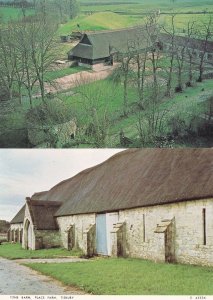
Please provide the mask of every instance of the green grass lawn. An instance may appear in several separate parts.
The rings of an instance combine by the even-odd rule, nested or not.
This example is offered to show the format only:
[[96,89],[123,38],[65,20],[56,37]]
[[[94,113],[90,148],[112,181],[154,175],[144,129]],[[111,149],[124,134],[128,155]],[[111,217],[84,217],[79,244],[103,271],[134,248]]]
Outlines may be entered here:
[[42,264],[26,264],[34,269],[59,280],[67,285],[75,285],[90,293],[98,295],[213,295],[213,268],[207,267],[191,266],[187,265],[165,264],[158,263],[137,259],[105,259],[95,259],[89,262],[80,263]]
[[32,250],[28,250],[22,249],[20,244],[16,243],[18,244],[3,243],[0,247],[0,257],[3,257],[8,259],[12,259],[42,258],[53,258],[67,256],[78,256],[82,253],[76,250],[69,251],[65,249],[60,248],[44,249],[34,251]]

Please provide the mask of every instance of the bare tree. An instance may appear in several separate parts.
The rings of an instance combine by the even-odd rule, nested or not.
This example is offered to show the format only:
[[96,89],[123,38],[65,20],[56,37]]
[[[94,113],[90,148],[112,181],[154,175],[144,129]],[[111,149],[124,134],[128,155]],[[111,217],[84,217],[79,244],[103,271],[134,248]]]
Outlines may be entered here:
[[112,75],[114,82],[121,83],[123,86],[123,116],[127,117],[128,115],[128,87],[129,77],[131,69],[131,61],[134,56],[132,53],[132,52],[128,47],[127,53],[122,53],[118,52],[118,55],[119,67],[117,67],[114,71]]
[[98,81],[94,83],[88,83],[85,79],[81,79],[79,83],[77,83],[77,96],[81,98],[77,100],[82,102],[84,109],[76,116],[81,124],[81,128],[83,128],[82,137],[83,141],[86,134],[86,143],[93,144],[98,148],[106,147],[107,143],[108,143],[109,131],[112,121],[110,102],[109,99],[113,99],[115,97],[115,93],[109,86],[106,82],[102,81]]
[[171,27],[172,28],[168,29],[164,26],[163,27],[164,32],[168,35],[168,40],[169,46],[168,55],[169,63],[167,84],[166,95],[170,97],[171,95],[172,84],[173,76],[174,62],[176,50],[175,47],[175,32],[176,34],[175,25],[175,15],[172,15],[171,18]]
[[148,100],[148,105],[145,110],[138,113],[136,126],[139,134],[142,145],[151,144],[155,142],[157,137],[163,135],[165,130],[166,118],[167,113],[168,113],[167,109],[162,110],[159,106],[159,103],[156,102],[156,98],[154,89],[153,87],[153,91]]
[[131,52],[130,54],[129,52],[127,57],[125,54],[125,58],[122,54],[120,57],[120,63],[121,61],[120,69],[123,79],[123,85],[124,89],[123,96],[123,114],[124,116],[128,116],[128,83],[130,67],[130,62],[132,58]]
[[8,93],[8,97],[11,101],[13,98],[13,93],[14,87],[16,60],[15,62],[16,51],[16,47],[14,44],[14,37],[13,32],[10,27],[5,30],[0,28],[0,58],[1,56],[0,65],[0,77],[1,81],[6,89]]
[[195,26],[196,22],[195,21],[191,22],[189,21],[187,24],[187,44],[186,51],[188,67],[188,80],[187,84],[188,86],[192,86],[193,78],[193,69],[194,71],[193,62],[193,53],[194,49],[191,48],[191,38],[193,38],[195,34]]
[[202,48],[200,52],[199,69],[199,73],[198,82],[202,82],[203,81],[203,77],[205,62],[206,55],[208,51],[208,43],[211,38],[212,38],[213,32],[213,25],[212,16],[210,16],[208,22],[203,22],[198,34],[203,41],[202,46]]
[[156,100],[157,100],[158,96],[158,81],[157,74],[159,67],[159,62],[160,58],[161,50],[159,39],[159,36],[160,30],[158,22],[159,16],[155,14],[150,14],[147,19],[146,26],[147,35],[148,41],[149,46],[150,44],[149,51],[149,55],[148,59],[150,60],[152,67],[153,84],[154,92]]
[[141,30],[140,28],[138,31],[137,37],[134,41],[132,46],[130,50],[133,54],[133,59],[132,57],[131,64],[133,65],[133,69],[136,69],[136,82],[139,100],[138,103],[139,106],[142,110],[145,109],[144,104],[144,93],[145,83],[146,71],[146,67],[148,56],[148,52],[150,49],[150,40],[145,29]]
[[186,55],[187,43],[184,43],[186,44],[179,46],[180,45],[176,45],[176,52],[175,57],[177,64],[177,73],[178,83],[176,89],[177,92],[182,92],[183,90],[183,69],[185,65],[186,61]]
[[33,89],[38,82],[39,89],[41,98],[44,103],[45,99],[45,74],[49,70],[52,63],[56,58],[57,52],[57,46],[55,34],[57,29],[57,24],[51,22],[48,18],[43,18],[45,16],[41,15],[29,23],[24,21],[19,23],[15,25],[16,41],[16,48],[18,53],[16,67],[18,82],[23,84],[27,90],[31,106],[32,108]]

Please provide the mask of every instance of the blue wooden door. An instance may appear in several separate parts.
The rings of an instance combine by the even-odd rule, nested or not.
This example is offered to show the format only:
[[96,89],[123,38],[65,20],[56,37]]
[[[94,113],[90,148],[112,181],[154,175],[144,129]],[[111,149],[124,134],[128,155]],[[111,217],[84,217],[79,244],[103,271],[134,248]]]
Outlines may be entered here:
[[107,244],[107,237],[106,218],[106,214],[98,214],[96,217],[96,244],[97,254],[106,255],[108,255]]

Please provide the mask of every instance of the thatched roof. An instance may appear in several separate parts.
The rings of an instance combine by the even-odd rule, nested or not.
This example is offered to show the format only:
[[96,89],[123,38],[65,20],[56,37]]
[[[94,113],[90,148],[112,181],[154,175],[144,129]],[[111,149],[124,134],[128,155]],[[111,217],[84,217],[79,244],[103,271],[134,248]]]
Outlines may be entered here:
[[54,215],[61,216],[86,213],[93,213],[112,211],[124,209],[173,203],[187,200],[208,198],[213,196],[213,149],[129,149],[115,155],[103,163],[92,168],[85,170],[73,177],[60,183],[44,194],[43,200],[60,201],[64,203]]
[[24,219],[25,211],[25,205],[24,205],[15,216],[11,221],[10,224],[14,224],[23,223]]
[[[205,42],[205,41],[200,39],[190,38],[186,36],[180,36],[176,35],[174,38],[175,45],[178,46],[183,47],[185,46],[190,48],[191,49],[202,51],[204,50],[209,53],[213,53],[213,41],[209,41]],[[172,36],[168,34],[165,33],[161,33],[159,37],[159,39],[162,43],[166,43],[171,44],[171,42]],[[205,44],[206,42],[206,45]],[[206,50],[205,48],[206,47]]]
[[31,198],[31,200],[40,200],[44,199],[45,194],[49,191],[41,191],[43,192],[34,193]]
[[112,54],[117,52],[126,53],[130,50],[140,50],[145,48],[149,46],[148,43],[147,34],[145,29],[141,27],[132,27],[134,28],[129,28],[114,30],[103,31],[94,33],[88,33],[84,34],[80,42],[69,52],[69,56],[74,56],[89,59],[96,59],[108,57]]
[[58,226],[55,218],[54,215],[59,208],[62,203],[61,202],[49,201],[44,201],[34,200],[28,199],[27,202],[32,220],[34,226],[36,226],[36,229],[45,230],[57,230]]

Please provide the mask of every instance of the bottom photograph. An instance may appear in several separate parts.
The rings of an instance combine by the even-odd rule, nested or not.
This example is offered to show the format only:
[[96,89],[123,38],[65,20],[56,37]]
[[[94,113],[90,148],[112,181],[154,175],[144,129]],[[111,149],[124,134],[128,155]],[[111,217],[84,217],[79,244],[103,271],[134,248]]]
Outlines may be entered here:
[[172,149],[107,149],[35,150],[0,150],[0,279],[0,295],[181,295],[213,295],[213,149],[198,148],[194,149]]

